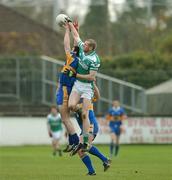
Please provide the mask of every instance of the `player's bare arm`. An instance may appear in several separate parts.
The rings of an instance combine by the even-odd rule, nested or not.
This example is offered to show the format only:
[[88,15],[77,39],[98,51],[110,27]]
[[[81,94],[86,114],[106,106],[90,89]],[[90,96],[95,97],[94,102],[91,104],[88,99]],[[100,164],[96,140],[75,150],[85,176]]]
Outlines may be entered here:
[[97,71],[93,71],[91,70],[89,74],[84,75],[80,74],[77,74],[76,77],[82,79],[90,81],[95,81],[96,79],[96,77]]
[[80,39],[80,37],[78,32],[74,26],[72,22],[70,22],[68,23],[72,33],[74,39],[77,43]]
[[70,44],[70,30],[68,25],[66,25],[68,24],[64,25],[65,29],[66,29],[64,39],[64,47],[65,53],[70,53],[71,49]]
[[[79,32],[79,24],[77,19],[76,18],[73,22],[73,25],[77,32]],[[74,38],[74,46],[77,46],[78,44],[76,40]]]

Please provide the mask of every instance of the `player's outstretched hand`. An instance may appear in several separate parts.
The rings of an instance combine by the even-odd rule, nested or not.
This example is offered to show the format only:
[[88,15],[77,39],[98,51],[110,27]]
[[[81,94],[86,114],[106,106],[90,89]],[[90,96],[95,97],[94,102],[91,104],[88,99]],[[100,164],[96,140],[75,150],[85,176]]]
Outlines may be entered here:
[[72,24],[72,20],[69,16],[65,18],[67,23],[71,22]]
[[75,18],[73,22],[73,24],[76,30],[79,31],[79,26],[77,18]]
[[70,29],[70,27],[68,23],[65,24],[61,27],[64,27],[66,29]]

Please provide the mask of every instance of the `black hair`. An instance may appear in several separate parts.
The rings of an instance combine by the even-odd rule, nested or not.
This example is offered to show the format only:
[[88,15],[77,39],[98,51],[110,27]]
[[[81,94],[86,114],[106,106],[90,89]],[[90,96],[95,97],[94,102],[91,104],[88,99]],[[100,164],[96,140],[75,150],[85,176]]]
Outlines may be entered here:
[[73,50],[76,54],[77,57],[79,57],[79,47],[78,46],[74,46],[74,50]]

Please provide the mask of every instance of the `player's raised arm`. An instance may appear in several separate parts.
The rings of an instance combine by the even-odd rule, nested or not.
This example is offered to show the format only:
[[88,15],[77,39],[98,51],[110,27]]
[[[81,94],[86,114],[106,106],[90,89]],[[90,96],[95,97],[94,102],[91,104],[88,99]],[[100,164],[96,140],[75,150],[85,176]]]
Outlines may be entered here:
[[[77,32],[79,33],[79,24],[77,18],[75,18],[75,21],[74,19],[73,24]],[[74,39],[74,47],[78,45],[77,41]]]
[[74,40],[78,43],[80,41],[80,37],[78,32],[74,26],[72,22],[67,23],[69,24],[71,30]]
[[70,30],[68,24],[67,24],[64,26],[66,30],[64,38],[64,47],[65,53],[70,53],[71,49],[70,44]]

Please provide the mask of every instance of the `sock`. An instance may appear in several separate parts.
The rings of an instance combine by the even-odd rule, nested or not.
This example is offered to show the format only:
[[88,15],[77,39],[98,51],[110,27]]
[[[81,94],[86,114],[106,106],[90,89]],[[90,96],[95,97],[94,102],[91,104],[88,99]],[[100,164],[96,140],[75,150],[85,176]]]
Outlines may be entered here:
[[70,136],[72,144],[76,145],[79,144],[79,138],[76,132],[75,134],[71,135]]
[[89,151],[89,153],[93,155],[98,157],[98,158],[102,160],[102,162],[106,162],[108,160],[98,149],[94,146],[92,146]]
[[89,138],[89,134],[85,134],[84,132],[83,137],[83,143],[88,144]]
[[94,173],[95,171],[92,165],[92,163],[90,157],[87,155],[85,155],[82,159],[83,162],[87,168],[89,173]]
[[117,156],[119,151],[119,145],[116,145],[115,148],[115,156]]
[[58,150],[59,156],[62,156],[62,151],[60,149]]
[[110,155],[112,156],[113,155],[114,147],[114,143],[112,141],[110,144]]
[[69,145],[73,145],[74,144],[73,141],[72,135],[69,134],[68,136],[69,138],[68,137]]

